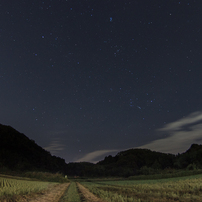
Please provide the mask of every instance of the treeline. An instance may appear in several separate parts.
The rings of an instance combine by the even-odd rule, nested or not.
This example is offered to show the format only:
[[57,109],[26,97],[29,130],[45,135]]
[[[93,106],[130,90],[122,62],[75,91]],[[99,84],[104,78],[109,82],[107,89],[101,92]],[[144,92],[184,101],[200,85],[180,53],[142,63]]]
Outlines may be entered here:
[[0,124],[0,171],[5,171],[7,170],[24,172],[22,171],[38,171],[59,172],[64,173],[66,169],[66,165],[65,160],[59,157],[53,156],[49,152],[45,150],[34,142],[34,140],[31,140],[23,134],[18,132],[18,131],[11,127]]
[[115,156],[114,157],[110,156],[105,157],[105,159],[101,161],[96,164],[82,162],[80,163],[68,163],[66,173],[71,176],[90,177],[118,176],[123,177],[127,177],[137,175],[143,175],[156,174],[164,172],[173,172],[173,170],[178,170],[185,169],[189,170],[202,169],[202,145],[193,144],[186,152],[178,155],[168,154],[153,151],[146,149],[130,149],[126,151],[122,151]]
[[0,124],[0,172],[2,173],[7,170],[23,172],[28,171],[42,171],[55,173],[58,172],[69,176],[90,177],[102,177],[115,176],[126,177],[140,175],[156,174],[171,170],[179,170],[184,169],[191,170],[202,169],[202,145],[194,144],[184,153],[176,155],[157,152],[146,149],[131,149],[120,152],[115,157],[109,156],[105,157],[105,159],[95,164],[86,162],[76,163],[70,163],[66,164],[64,159],[52,155],[34,142],[34,140],[31,140],[23,134],[17,131],[11,127]]

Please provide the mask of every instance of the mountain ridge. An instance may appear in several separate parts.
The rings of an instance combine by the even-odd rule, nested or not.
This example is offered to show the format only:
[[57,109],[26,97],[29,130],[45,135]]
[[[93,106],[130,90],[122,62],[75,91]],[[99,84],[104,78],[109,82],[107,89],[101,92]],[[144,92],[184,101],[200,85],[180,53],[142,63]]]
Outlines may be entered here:
[[71,176],[92,177],[101,176],[116,176],[125,177],[144,174],[155,174],[167,169],[186,169],[191,170],[198,169],[202,169],[202,145],[192,144],[188,150],[181,154],[176,155],[163,153],[140,148],[129,149],[124,151],[119,152],[114,156],[109,155],[102,160],[96,163],[97,164],[86,162],[74,163],[66,163],[65,160],[59,157],[53,156],[47,151],[35,143],[35,141],[30,139],[22,133],[19,132],[10,126],[7,126],[0,124],[0,171],[6,168],[13,170],[22,172],[27,171],[38,171],[59,172]]

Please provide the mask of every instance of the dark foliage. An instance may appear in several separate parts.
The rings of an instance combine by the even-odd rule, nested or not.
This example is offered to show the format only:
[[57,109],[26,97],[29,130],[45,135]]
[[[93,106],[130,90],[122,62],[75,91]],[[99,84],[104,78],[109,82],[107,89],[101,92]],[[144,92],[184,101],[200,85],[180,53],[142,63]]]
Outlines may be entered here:
[[67,165],[67,169],[68,175],[73,176],[93,176],[92,170],[93,172],[94,168],[96,165],[92,163],[84,162],[80,162],[82,163],[70,163]]
[[115,157],[109,156],[105,157],[105,159],[95,164],[86,162],[66,164],[64,159],[52,155],[27,137],[24,134],[20,133],[11,127],[0,124],[0,171],[6,168],[12,171],[37,171],[60,172],[70,176],[91,177],[117,176],[124,177],[139,175],[155,174],[160,173],[164,170],[181,169],[193,170],[202,168],[202,145],[194,144],[184,153],[176,155],[157,152],[146,149],[131,149],[120,152]]
[[193,169],[202,168],[202,145],[194,144],[192,144],[190,148],[184,153],[180,154],[177,155],[175,163],[175,167],[179,169],[181,169],[186,168],[191,170]]
[[17,131],[11,127],[0,124],[0,169],[6,168],[10,170],[21,171],[40,171],[59,172],[63,172],[64,174],[66,164],[64,159],[54,156],[52,156],[49,152],[45,150],[41,147],[36,144],[33,140],[31,140],[23,134]]
[[158,152],[151,151],[147,149],[128,149],[130,150],[120,152],[114,157],[110,156],[106,157],[105,158],[104,160],[97,163],[99,165],[103,165],[106,169],[106,173],[107,175],[118,176],[128,177],[129,176],[139,174],[146,174],[144,173],[140,173],[143,171],[142,167],[145,170],[149,170],[145,168],[149,168],[153,170],[160,170],[168,168],[172,168],[174,164],[175,155],[170,154],[166,154]]
[[67,173],[68,175],[84,177],[109,176],[114,176],[127,177],[137,175],[142,175],[157,174],[161,173],[166,170],[166,172],[173,172],[174,169],[192,170],[202,168],[202,145],[193,144],[185,153],[176,155],[157,152],[146,149],[130,149],[125,151],[119,152],[116,156],[112,157],[111,155],[106,157],[101,161],[96,164],[84,163],[85,162],[77,163],[71,163],[67,165]]

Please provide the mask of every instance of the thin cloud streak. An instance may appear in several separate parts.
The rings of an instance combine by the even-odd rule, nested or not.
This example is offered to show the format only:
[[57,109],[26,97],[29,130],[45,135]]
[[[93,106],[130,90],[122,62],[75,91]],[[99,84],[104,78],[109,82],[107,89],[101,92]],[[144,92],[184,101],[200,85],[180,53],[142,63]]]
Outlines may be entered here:
[[98,150],[87,154],[83,157],[77,160],[76,162],[91,162],[95,163],[98,161],[94,160],[101,156],[107,154],[114,152],[116,152],[119,150]]
[[60,138],[54,138],[51,142],[47,147],[44,147],[44,149],[52,153],[53,154],[57,154],[61,151],[64,150],[64,145],[60,143],[60,141],[61,143]]
[[[202,111],[198,111],[191,114],[186,117],[183,118],[171,123],[166,124],[164,127],[157,130],[167,136],[166,138],[159,139],[151,142],[149,143],[135,148],[144,148],[149,149],[153,151],[156,151],[166,153],[170,153],[175,154],[185,152],[193,143],[202,144]],[[76,162],[91,162],[96,163],[95,159],[102,156],[103,155],[108,155],[113,152],[119,152],[119,150],[99,150],[87,154],[83,157],[77,160]],[[185,126],[187,129],[189,130],[185,130]]]
[[[153,141],[150,143],[141,146],[138,148],[145,148],[150,149],[154,151],[157,151],[167,153],[171,153],[175,154],[185,152],[193,143],[202,144],[202,122],[202,112],[198,111],[191,114],[186,117],[171,123],[167,124],[162,128],[157,131],[165,132],[163,133],[166,134],[167,132],[168,137],[166,138],[161,139]],[[188,127],[188,130],[186,130],[182,127]]]
[[191,114],[187,117],[183,118],[179,120],[168,124],[164,127],[161,129],[158,130],[160,131],[166,131],[179,130],[183,127],[181,126],[186,126],[186,125],[195,123],[201,121],[202,121],[202,112],[200,111],[196,112],[195,112]]

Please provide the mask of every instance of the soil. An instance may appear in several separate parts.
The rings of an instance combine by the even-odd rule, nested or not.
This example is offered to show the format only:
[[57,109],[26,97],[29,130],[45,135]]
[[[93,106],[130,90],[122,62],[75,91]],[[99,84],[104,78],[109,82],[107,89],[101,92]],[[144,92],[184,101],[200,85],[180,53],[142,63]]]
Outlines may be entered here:
[[105,201],[97,197],[89,191],[89,190],[79,183],[77,183],[77,185],[80,191],[86,200],[88,202],[105,202]]
[[68,187],[70,183],[62,183],[64,184],[60,184],[52,186],[45,190],[41,193],[35,194],[31,196],[32,195],[25,196],[25,197],[20,199],[21,202],[58,202]]

